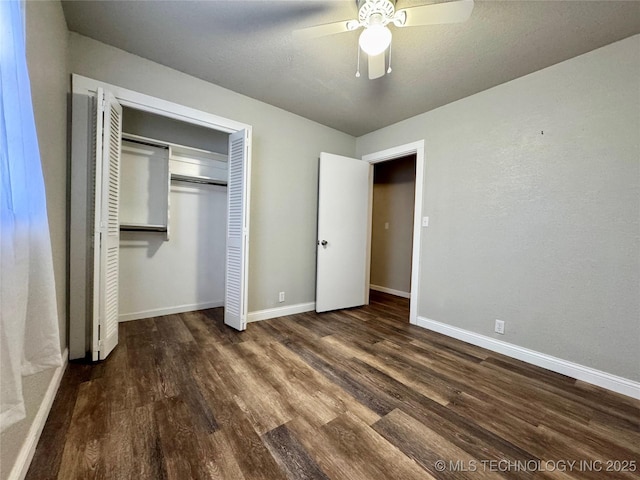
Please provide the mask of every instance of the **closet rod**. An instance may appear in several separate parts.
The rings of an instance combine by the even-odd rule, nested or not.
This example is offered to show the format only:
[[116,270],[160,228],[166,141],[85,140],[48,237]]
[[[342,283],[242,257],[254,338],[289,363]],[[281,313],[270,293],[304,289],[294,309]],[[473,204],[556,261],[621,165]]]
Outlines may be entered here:
[[210,178],[204,177],[185,175],[171,173],[171,180],[179,181],[183,182],[203,184],[208,184],[222,186],[227,186],[227,180],[218,180]]
[[136,224],[120,224],[120,231],[137,231],[160,232],[167,232],[167,225],[158,225]]

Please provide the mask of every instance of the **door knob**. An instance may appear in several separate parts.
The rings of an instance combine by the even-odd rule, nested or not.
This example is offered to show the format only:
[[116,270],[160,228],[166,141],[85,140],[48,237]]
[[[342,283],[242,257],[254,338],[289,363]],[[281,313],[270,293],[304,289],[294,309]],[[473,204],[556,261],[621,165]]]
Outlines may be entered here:
[[322,240],[321,242],[317,242],[321,245],[322,245],[325,249],[328,243],[326,240]]

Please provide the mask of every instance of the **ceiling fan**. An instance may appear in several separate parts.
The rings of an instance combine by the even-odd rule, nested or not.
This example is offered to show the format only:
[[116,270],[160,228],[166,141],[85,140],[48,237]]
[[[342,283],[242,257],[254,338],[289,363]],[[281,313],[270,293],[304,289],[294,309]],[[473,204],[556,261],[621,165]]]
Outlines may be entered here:
[[[403,9],[396,10],[396,0],[356,0],[358,11],[358,18],[314,26],[293,31],[294,39],[311,39],[356,30],[360,28],[364,29],[359,38],[359,48],[368,55],[368,72],[369,80],[385,76],[385,52],[390,47],[392,36],[389,26],[392,24],[397,27],[419,26],[465,22],[470,16],[474,5],[473,0],[456,0],[444,3],[438,3]],[[389,65],[387,73],[392,70]]]

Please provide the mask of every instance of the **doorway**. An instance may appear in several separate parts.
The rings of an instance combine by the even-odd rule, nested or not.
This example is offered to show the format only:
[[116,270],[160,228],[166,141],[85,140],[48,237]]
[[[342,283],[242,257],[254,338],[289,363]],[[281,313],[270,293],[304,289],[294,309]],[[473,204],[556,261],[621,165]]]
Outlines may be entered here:
[[[428,218],[422,216],[423,212],[423,193],[425,152],[424,139],[414,142],[394,147],[361,156],[362,160],[374,165],[380,163],[394,160],[415,154],[415,171],[414,200],[411,257],[410,306],[409,320],[410,324],[417,324],[417,314],[420,290],[420,262],[422,231],[428,224]],[[371,242],[369,242],[369,263],[371,259]],[[372,225],[370,219],[369,231],[371,236]]]
[[411,276],[414,210],[415,206],[416,154],[378,163],[373,166],[373,189],[371,233],[370,303],[393,303],[406,304],[407,322],[408,320],[409,300],[411,296]]

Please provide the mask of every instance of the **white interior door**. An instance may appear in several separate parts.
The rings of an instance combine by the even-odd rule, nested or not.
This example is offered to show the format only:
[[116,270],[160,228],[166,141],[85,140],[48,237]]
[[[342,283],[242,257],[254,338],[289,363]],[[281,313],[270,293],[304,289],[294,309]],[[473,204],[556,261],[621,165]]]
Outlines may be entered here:
[[241,130],[229,135],[228,168],[228,215],[226,257],[225,302],[224,323],[238,330],[245,330],[247,321],[248,246],[249,224],[248,214],[250,185],[250,133],[246,130]]
[[318,231],[316,297],[316,311],[321,312],[363,305],[368,302],[368,282],[369,228],[370,208],[371,166],[368,162],[322,152],[320,158],[318,208]]
[[122,123],[122,107],[111,93],[99,88],[97,95],[96,141],[95,212],[94,261],[94,301],[92,343],[92,360],[104,360],[118,343],[118,280],[119,258],[119,221],[118,217],[120,184],[120,170]]

